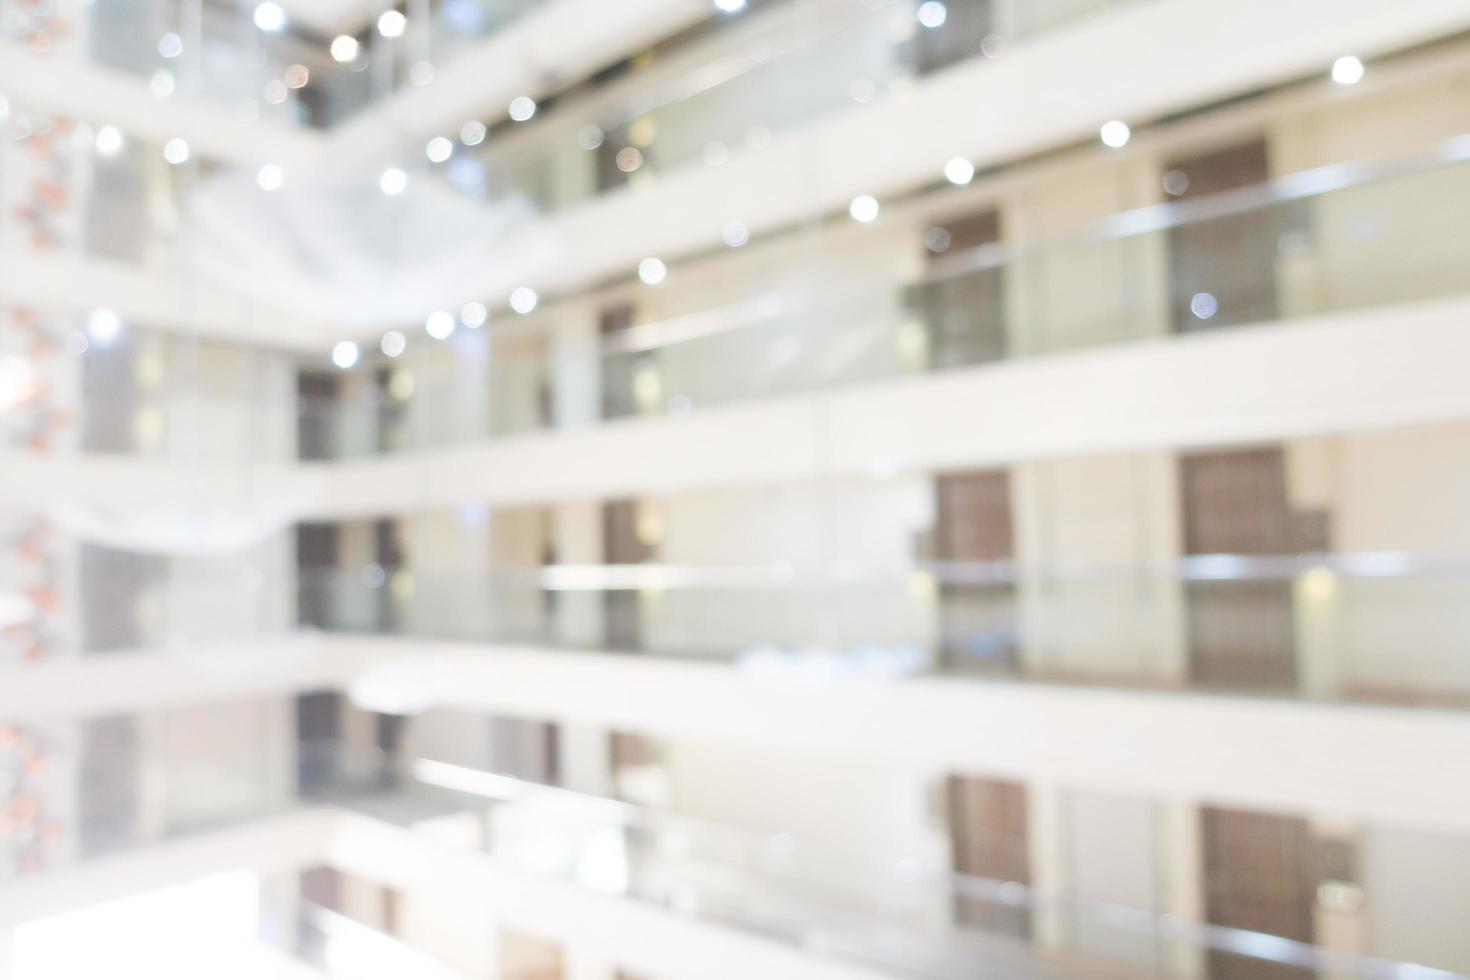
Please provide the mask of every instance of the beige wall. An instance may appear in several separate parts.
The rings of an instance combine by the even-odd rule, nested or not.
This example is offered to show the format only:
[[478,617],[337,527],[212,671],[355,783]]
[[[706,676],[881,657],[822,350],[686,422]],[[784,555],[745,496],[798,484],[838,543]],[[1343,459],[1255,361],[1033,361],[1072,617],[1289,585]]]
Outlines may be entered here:
[[[925,479],[900,479],[865,483],[835,483],[732,490],[674,496],[650,502],[662,532],[658,559],[669,564],[781,566],[791,573],[791,583],[765,588],[646,592],[642,598],[647,632],[653,647],[720,653],[769,643],[797,649],[814,643],[840,649],[862,644],[927,643],[934,629],[932,596],[926,592],[915,594],[903,576],[892,574],[913,559],[916,539],[931,521],[932,499]],[[881,580],[843,586],[833,579],[834,566],[843,565],[884,573]]]
[[253,815],[262,815],[289,804],[295,797],[295,729],[292,700],[279,698],[165,710],[140,719],[141,788],[140,824],[154,833],[169,834]]
[[[1322,693],[1414,694],[1432,696],[1462,696],[1470,687],[1464,640],[1470,627],[1470,581],[1463,573],[1425,574],[1380,578],[1312,573],[1297,580],[1300,653]],[[1339,552],[1392,552],[1425,559],[1464,559],[1470,551],[1470,425],[1456,423],[1394,431],[1361,433],[1333,438],[1313,454],[1331,472],[1329,508],[1333,549]]]
[[1012,487],[1017,559],[1022,566],[1019,596],[1023,653],[1029,672],[1060,677],[1165,681],[1183,678],[1186,666],[1182,587],[1166,573],[1128,570],[1171,561],[1182,552],[1176,466],[1172,453],[1150,453],[1027,462],[1014,467]]
[[[1462,163],[1431,173],[1388,178],[1291,206],[1308,218],[1310,232],[1285,240],[1280,263],[1283,312],[1290,315],[1463,292],[1463,270],[1470,257],[1465,237],[1457,232],[1470,218],[1470,167]],[[1438,72],[1411,84],[1322,102],[1291,112],[1272,122],[1267,129],[1273,171],[1282,174],[1344,162],[1392,160],[1427,153],[1443,141],[1470,131],[1470,78],[1462,73]]]
[[1470,971],[1470,937],[1464,928],[1464,910],[1470,906],[1470,879],[1462,872],[1470,861],[1470,840],[1379,828],[1370,828],[1363,832],[1360,876],[1367,904],[1368,951],[1372,954],[1460,972]]
[[949,868],[948,837],[938,793],[940,774],[852,757],[806,753],[796,748],[775,752],[746,745],[680,740],[670,742],[665,752],[673,789],[672,810],[756,833],[757,841],[781,834],[790,835],[794,848],[782,867],[810,876],[837,891],[858,891],[891,903],[895,914],[945,922],[951,907],[942,890],[918,883],[911,891],[896,884],[891,873],[906,865],[921,883],[927,874],[944,872]]

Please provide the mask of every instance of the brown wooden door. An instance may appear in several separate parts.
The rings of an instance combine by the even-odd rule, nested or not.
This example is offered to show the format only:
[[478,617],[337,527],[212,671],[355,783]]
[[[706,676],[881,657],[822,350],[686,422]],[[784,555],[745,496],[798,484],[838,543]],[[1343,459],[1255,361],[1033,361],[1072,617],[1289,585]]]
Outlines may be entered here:
[[294,532],[295,562],[297,577],[297,617],[299,625],[323,629],[331,628],[336,625],[335,580],[339,569],[341,549],[341,528],[338,524],[315,523],[296,524]]
[[[1276,316],[1276,256],[1281,210],[1268,207],[1206,220],[1192,220],[1168,230],[1173,320],[1176,331],[1184,332],[1272,319]],[[1263,183],[1270,177],[1266,142],[1256,140],[1171,162],[1165,172],[1165,185],[1177,200],[1193,199]]]
[[[942,475],[935,477],[936,510],[934,557],[941,563],[978,564],[1010,560],[1014,554],[1009,472],[1004,469]],[[984,670],[1009,669],[1015,665],[1014,585],[946,582],[940,585],[940,654],[949,669]]]
[[297,376],[298,421],[297,426],[297,453],[299,458],[306,460],[319,460],[331,458],[336,451],[334,435],[334,413],[339,395],[339,377],[334,374],[302,371]]
[[[604,418],[620,417],[637,413],[635,378],[639,355],[631,352],[619,352],[603,349],[601,365],[601,411]],[[631,304],[621,304],[601,311],[599,318],[599,336],[605,342],[633,325],[635,310]]]
[[[928,74],[969,59],[980,53],[985,38],[994,32],[994,17],[990,0],[951,0],[946,5],[946,16],[943,24],[936,27],[920,27],[913,36],[913,62],[918,75]],[[919,3],[915,0],[916,11]]]
[[[1314,941],[1314,905],[1317,880],[1314,843],[1306,821],[1295,817],[1205,807],[1202,811],[1202,836],[1204,859],[1206,920],[1212,924],[1260,932],[1308,943]],[[1307,969],[1221,951],[1211,951],[1208,960],[1211,980],[1303,980],[1316,974]]]
[[393,396],[392,391],[393,370],[382,366],[373,373],[373,400],[377,408],[377,447],[379,452],[397,452],[408,448],[408,406],[405,401]]
[[[653,560],[656,550],[643,542],[638,533],[638,517],[639,501],[635,499],[607,500],[602,506],[604,561],[609,564],[633,564]],[[636,650],[641,647],[643,638],[640,596],[636,590],[608,590],[603,593],[606,644],[615,649]]]
[[[1288,503],[1284,453],[1279,447],[1186,455],[1180,459],[1185,549],[1188,554],[1283,555],[1294,553],[1298,546],[1298,522]],[[1288,580],[1188,581],[1185,589],[1189,623],[1191,676],[1200,683],[1253,689],[1295,686],[1297,676],[1292,582]]]
[[[947,804],[951,837],[952,865],[956,873],[1001,882],[1030,883],[1027,824],[1027,797],[1024,785],[1007,781],[951,775],[947,784]],[[1030,913],[1026,907],[1006,905],[957,894],[955,904],[956,922],[1022,936],[1030,935]]]
[[[993,268],[962,273],[918,284],[909,290],[906,302],[925,326],[931,367],[942,369],[999,360],[1007,356],[1003,269]],[[927,252],[929,260],[936,262],[1000,240],[1000,218],[998,210],[989,209],[942,223],[949,244],[942,255]]]

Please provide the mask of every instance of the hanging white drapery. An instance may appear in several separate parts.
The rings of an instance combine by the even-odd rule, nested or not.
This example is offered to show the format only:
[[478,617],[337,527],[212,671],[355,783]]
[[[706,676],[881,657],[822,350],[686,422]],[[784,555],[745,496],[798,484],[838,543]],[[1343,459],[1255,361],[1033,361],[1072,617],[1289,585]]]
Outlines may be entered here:
[[229,171],[207,179],[192,196],[189,211],[191,233],[184,257],[187,265],[209,282],[256,297],[276,308],[349,328],[415,325],[452,298],[494,300],[531,280],[557,257],[555,242],[544,220],[526,197],[511,194],[492,201],[466,196],[431,175],[414,175],[400,195],[385,195],[371,176],[317,183],[304,175],[289,175],[284,185],[270,193],[257,187],[253,173]]

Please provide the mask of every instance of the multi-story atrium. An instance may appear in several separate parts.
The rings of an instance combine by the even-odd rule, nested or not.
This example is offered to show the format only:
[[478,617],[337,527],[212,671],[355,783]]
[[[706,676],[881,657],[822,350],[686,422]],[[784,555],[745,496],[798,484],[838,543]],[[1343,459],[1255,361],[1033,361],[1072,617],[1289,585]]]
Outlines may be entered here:
[[261,978],[560,980],[913,980],[1097,978],[1439,980],[1470,970],[1470,28],[1470,3],[1454,0],[195,0],[0,0],[0,976],[17,980]]

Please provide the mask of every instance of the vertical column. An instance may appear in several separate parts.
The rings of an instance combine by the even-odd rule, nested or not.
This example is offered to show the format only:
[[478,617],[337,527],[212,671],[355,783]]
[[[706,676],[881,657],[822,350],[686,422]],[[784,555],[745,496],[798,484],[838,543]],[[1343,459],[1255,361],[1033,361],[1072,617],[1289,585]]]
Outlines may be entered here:
[[1011,468],[1011,483],[1014,551],[1017,569],[1015,602],[1019,666],[1023,674],[1044,673],[1051,658],[1051,645],[1048,635],[1052,621],[1047,601],[1052,593],[1048,583],[1047,560],[1055,557],[1049,544],[1048,527],[1051,506],[1047,494],[1050,462],[1042,461],[1021,461]]
[[[1360,828],[1353,823],[1312,818],[1310,822],[1320,867],[1313,909],[1313,935],[1315,944],[1330,953],[1341,953],[1347,959],[1370,955],[1375,952],[1359,857],[1362,847]],[[1320,980],[1349,980],[1357,972],[1351,968],[1319,972]]]
[[1177,574],[1168,570],[1185,551],[1177,460],[1172,452],[1158,451],[1131,456],[1134,492],[1132,510],[1137,526],[1139,557],[1147,570],[1142,575],[1144,630],[1139,638],[1142,647],[1148,651],[1147,672],[1150,677],[1162,681],[1182,682],[1188,678],[1190,668],[1187,614],[1184,585]]
[[[552,344],[553,423],[559,428],[596,423],[601,413],[601,379],[598,325],[594,309],[577,307],[558,328]],[[612,788],[612,765],[610,755],[610,732],[602,726],[582,723],[563,724],[559,733],[559,770],[565,787],[598,795],[610,795]],[[604,550],[601,502],[594,500],[578,500],[558,503],[553,510],[554,550],[558,564],[601,564]],[[604,635],[604,606],[601,593],[591,590],[562,592],[554,605],[552,635],[557,642],[575,646],[589,646],[599,643]],[[569,952],[567,978],[583,977],[577,970],[584,969],[587,980],[611,975],[595,959],[583,965],[574,950]]]
[[601,393],[602,381],[599,328],[596,310],[589,305],[577,304],[568,307],[562,313],[550,342],[553,423],[557,428],[564,428],[595,423],[601,416]]
[[1032,935],[1035,945],[1043,949],[1062,949],[1067,941],[1067,922],[1065,911],[1059,906],[1048,903],[1047,899],[1066,894],[1068,877],[1067,844],[1063,818],[1065,799],[1060,788],[1052,783],[1032,783],[1027,788],[1027,822],[1026,835],[1032,888],[1042,900],[1034,910],[1032,917]]
[[610,731],[602,726],[579,722],[566,722],[559,726],[557,743],[558,755],[558,769],[561,786],[575,791],[604,797],[612,795],[613,787]]
[[376,561],[374,523],[369,520],[346,521],[339,525],[338,540],[337,573],[344,584],[334,595],[335,613],[342,628],[376,628],[379,597],[376,588],[387,588],[387,583],[364,573],[365,568]]
[[[601,370],[598,323],[595,310],[585,305],[569,309],[552,337],[551,356],[552,405],[554,426],[561,429],[597,423],[601,415]],[[558,503],[553,511],[555,556],[559,564],[601,564],[604,552],[601,504],[594,499]],[[604,632],[602,596],[597,591],[564,591],[556,601],[553,635],[559,642],[577,646],[598,643]]]
[[409,572],[396,574],[386,586],[393,589],[404,613],[403,629],[409,634],[442,635],[450,625],[459,637],[481,638],[490,637],[496,615],[491,578],[492,566],[491,510],[482,504],[466,503],[449,512],[413,514],[401,518],[399,525]]
[[[594,565],[603,562],[603,535],[601,503],[595,500],[581,500],[559,503],[553,509],[553,529],[556,561],[564,565]],[[555,641],[562,644],[584,647],[599,644],[604,636],[604,606],[601,592],[594,590],[561,591],[554,606],[554,621],[551,625]]]
[[[1161,907],[1175,919],[1187,923],[1204,922],[1205,908],[1204,860],[1199,807],[1192,801],[1175,800],[1159,804],[1160,883]],[[1205,949],[1193,940],[1184,939],[1166,940],[1160,943],[1163,975],[1184,978],[1200,978],[1206,976],[1207,958]]]
[[[1293,584],[1293,596],[1297,682],[1303,696],[1329,697],[1341,690],[1345,682],[1350,683],[1351,641],[1341,637],[1343,603],[1363,596],[1353,594],[1362,588],[1362,583],[1340,577],[1327,568],[1315,568],[1297,577]],[[1338,507],[1335,490],[1338,484],[1336,442],[1332,437],[1291,440],[1284,445],[1288,499],[1293,514],[1318,518],[1321,540],[1304,540],[1301,545],[1306,549],[1330,548],[1331,519]]]

